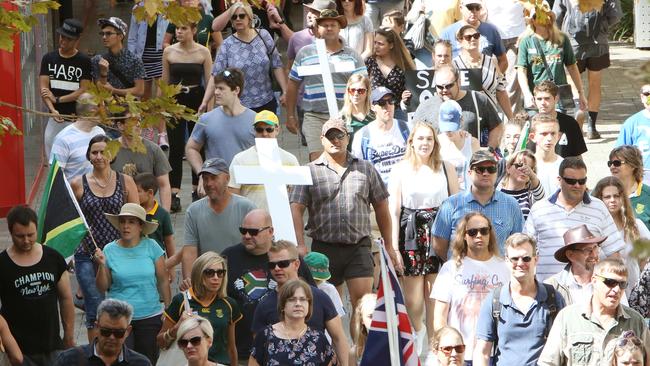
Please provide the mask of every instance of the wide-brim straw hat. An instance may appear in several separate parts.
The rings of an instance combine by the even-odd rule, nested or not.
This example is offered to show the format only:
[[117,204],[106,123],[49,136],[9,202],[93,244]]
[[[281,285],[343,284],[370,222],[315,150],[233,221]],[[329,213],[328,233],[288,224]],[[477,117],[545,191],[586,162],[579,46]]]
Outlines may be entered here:
[[106,213],[104,214],[106,218],[116,229],[120,230],[119,223],[119,217],[135,217],[139,219],[143,224],[143,234],[148,235],[154,232],[158,228],[158,223],[151,222],[146,220],[146,212],[143,207],[137,204],[133,203],[127,203],[122,206],[119,214],[114,214]]

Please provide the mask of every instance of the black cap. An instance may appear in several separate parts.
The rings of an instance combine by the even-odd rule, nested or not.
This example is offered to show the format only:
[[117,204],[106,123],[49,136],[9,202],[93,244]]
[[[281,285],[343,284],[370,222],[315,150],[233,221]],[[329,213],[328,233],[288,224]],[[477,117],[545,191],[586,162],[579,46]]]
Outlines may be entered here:
[[64,20],[63,24],[55,31],[67,38],[75,39],[79,39],[83,30],[82,23],[78,20],[73,18],[69,18]]

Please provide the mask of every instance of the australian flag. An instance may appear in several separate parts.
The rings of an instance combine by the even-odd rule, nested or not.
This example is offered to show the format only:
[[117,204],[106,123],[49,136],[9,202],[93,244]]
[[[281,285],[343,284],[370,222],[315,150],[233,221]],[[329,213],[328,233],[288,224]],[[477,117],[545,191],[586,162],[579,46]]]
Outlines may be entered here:
[[[384,245],[380,245],[383,265],[387,270],[381,272],[379,288],[377,295],[377,301],[360,366],[390,365],[395,366],[420,366],[420,362],[416,351],[412,329],[405,305],[402,293],[393,265],[388,257]],[[391,350],[389,342],[389,336],[396,333],[397,337],[396,349]],[[392,317],[393,332],[389,332],[387,316]],[[391,361],[391,352],[400,354],[394,359],[400,359],[398,364]],[[395,311],[391,314],[387,312],[386,302],[393,302],[387,306]],[[390,291],[394,294],[392,298]]]

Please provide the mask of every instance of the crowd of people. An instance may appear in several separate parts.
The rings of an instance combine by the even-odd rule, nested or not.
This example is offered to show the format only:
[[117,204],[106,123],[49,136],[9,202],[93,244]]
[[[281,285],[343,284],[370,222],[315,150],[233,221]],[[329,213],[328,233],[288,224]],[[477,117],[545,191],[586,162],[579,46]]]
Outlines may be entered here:
[[[585,138],[597,140],[602,74],[610,64],[607,33],[621,16],[620,0],[603,0],[600,7],[586,11],[570,0],[524,4],[514,0],[414,0],[404,13],[404,0],[316,0],[303,4],[304,29],[293,29],[279,4],[236,2],[226,7],[184,0],[179,4],[201,9],[200,23],[174,24],[159,16],[153,24],[111,17],[98,19],[104,50],[91,59],[77,49],[83,22],[67,18],[58,29],[59,49],[43,56],[40,75],[41,96],[51,114],[45,133],[45,153],[61,166],[90,230],[74,254],[74,271],[57,251],[35,241],[40,220],[30,207],[15,206],[6,218],[13,245],[0,254],[0,342],[11,365],[154,365],[178,357],[189,365],[356,365],[361,364],[375,306],[380,246],[384,246],[400,280],[417,352],[424,365],[650,365],[650,263],[636,255],[650,238],[650,85],[640,86],[643,110],[627,118],[606,163],[612,175],[588,184]],[[240,182],[237,166],[260,166],[255,139],[277,139],[283,125],[289,133],[300,135],[307,150],[313,184],[287,188],[296,243],[277,238],[264,186]],[[94,82],[116,95],[154,98],[154,79],[180,85],[177,102],[201,113],[197,122],[182,120],[140,129],[140,115],[130,110],[116,116],[114,125],[99,126],[93,97],[86,90]],[[406,83],[415,70],[433,70],[431,97],[417,101]],[[74,307],[83,310],[88,344],[75,346]],[[180,202],[184,159],[192,171],[191,202]],[[461,70],[477,70],[480,80],[469,87],[461,82]],[[296,156],[280,148],[279,157],[283,166],[299,166]],[[184,235],[175,237],[172,214],[183,213]],[[340,113],[331,116],[326,93],[333,90]],[[121,143],[116,154],[107,149],[111,139]],[[69,273],[76,275],[79,290],[73,293]],[[421,22],[425,37],[411,37]],[[325,56],[317,48],[316,39],[324,40]],[[286,52],[278,46],[280,38],[289,43]],[[316,70],[330,67],[331,79]],[[64,123],[61,116],[74,114],[74,121]],[[586,71],[588,83],[583,86],[580,75]],[[343,320],[349,319],[349,338]],[[144,153],[132,149],[144,145]]]

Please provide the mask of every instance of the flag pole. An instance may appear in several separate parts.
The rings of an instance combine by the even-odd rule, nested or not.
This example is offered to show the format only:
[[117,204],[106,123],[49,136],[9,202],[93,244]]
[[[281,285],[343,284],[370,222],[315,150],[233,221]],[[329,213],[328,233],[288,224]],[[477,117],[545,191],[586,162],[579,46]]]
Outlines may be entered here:
[[400,366],[401,353],[399,349],[398,337],[397,330],[398,332],[395,304],[395,296],[391,285],[391,281],[388,272],[388,263],[386,263],[386,259],[387,255],[383,239],[379,239],[380,241],[379,246],[382,251],[382,255],[380,256],[381,266],[381,282],[383,287],[388,338],[389,342],[390,360],[392,366]]
[[530,121],[526,121],[526,122],[522,128],[520,135],[520,137],[518,141],[515,149],[515,153],[523,150],[527,148],[528,141],[530,128]]

